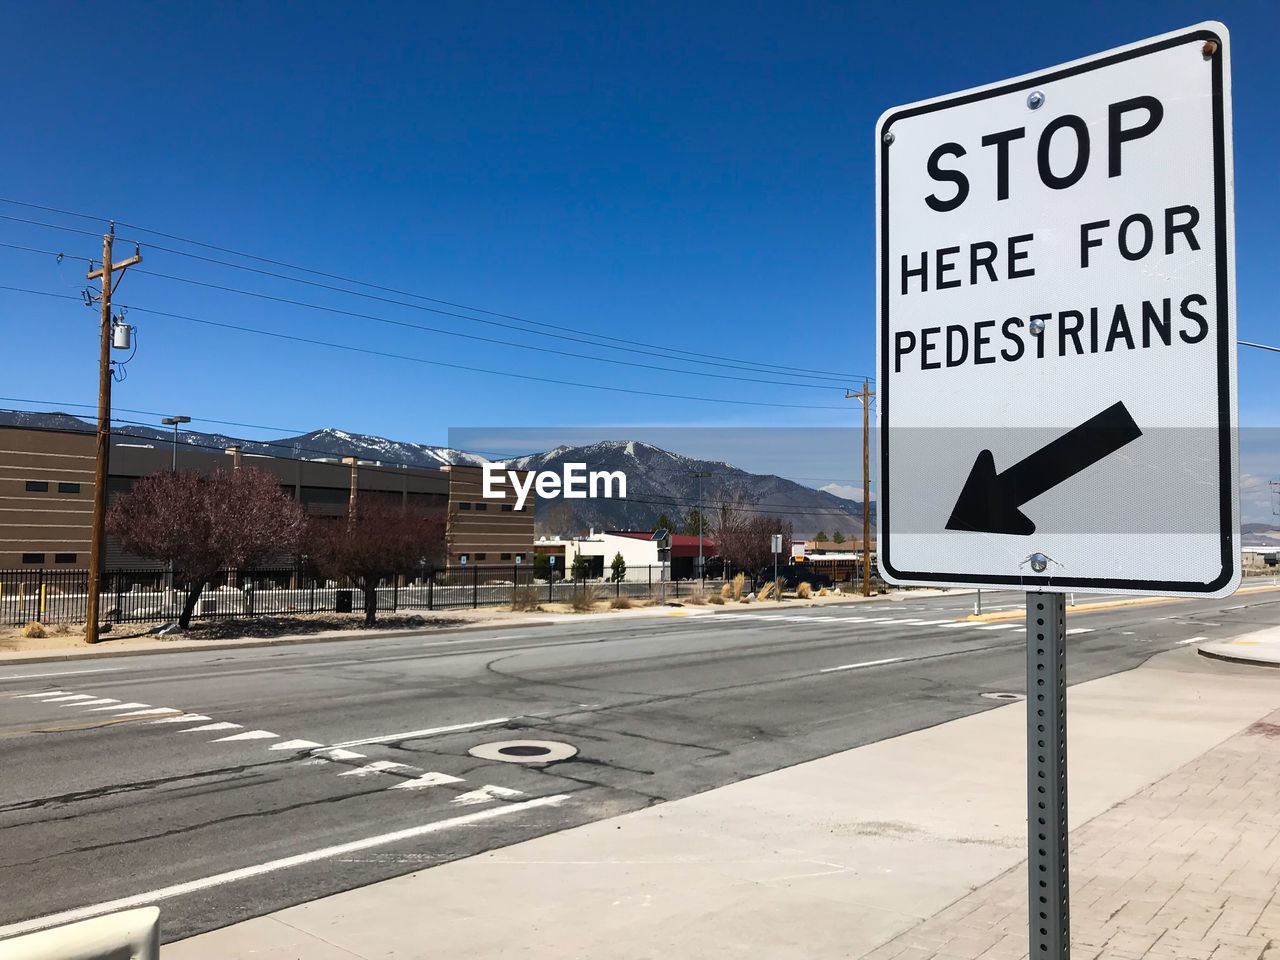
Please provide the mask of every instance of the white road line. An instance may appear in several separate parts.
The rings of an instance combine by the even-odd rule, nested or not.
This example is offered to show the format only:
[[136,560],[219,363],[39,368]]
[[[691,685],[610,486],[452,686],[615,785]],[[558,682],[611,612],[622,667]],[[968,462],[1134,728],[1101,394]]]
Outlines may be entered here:
[[1198,636],[1178,641],[1178,645],[1185,645],[1199,642],[1207,640],[1208,636]]
[[186,728],[181,732],[204,732],[222,730],[241,729],[243,725],[227,722],[216,722],[196,727]]
[[422,825],[315,850],[93,905],[36,918],[0,927],[0,939],[189,894],[311,863],[377,847],[383,846],[536,808],[558,805],[571,798],[566,793],[496,807]]
[[23,674],[0,676],[0,681],[33,679],[104,672],[119,672],[127,668],[100,668],[32,674]]
[[174,717],[166,717],[151,721],[155,724],[183,723],[208,721],[212,718],[204,715],[194,714],[189,713]]
[[971,626],[972,624],[966,621],[951,621],[943,624],[943,628],[957,628]]
[[409,739],[416,739],[443,734],[499,725],[510,722],[513,718],[505,717],[481,721],[410,731],[401,733],[378,736],[344,742],[333,745],[337,747],[348,747],[371,744],[392,742]]
[[396,769],[412,770],[417,769],[408,765],[391,761],[375,761],[361,767],[343,772],[339,776],[350,777],[363,777],[373,774]]
[[163,707],[131,711],[117,715],[123,717],[148,716],[158,716],[170,714],[180,714],[183,712],[175,708]]
[[500,798],[510,798],[522,795],[522,791],[493,785],[486,785],[476,790],[462,794],[452,800],[451,804],[462,806],[474,805],[491,801]]
[[252,730],[241,733],[216,739],[209,742],[222,742],[248,740],[278,739],[279,735],[263,730]]
[[67,695],[59,696],[43,700],[44,703],[52,703],[78,701],[91,700],[95,698],[91,695],[83,694],[73,694]]
[[82,701],[71,704],[67,706],[85,707],[109,704],[117,704],[121,701],[111,698],[101,698]]
[[995,625],[978,626],[976,629],[987,631],[995,631],[1013,629],[1017,629],[1021,627],[1021,624],[993,624]]
[[41,698],[55,696],[65,694],[66,691],[57,690],[53,691],[42,691],[37,693],[21,694],[14,695],[14,698],[22,699],[25,698]]
[[950,619],[940,619],[936,620],[924,620],[918,621],[916,625],[921,626],[931,626],[943,624],[948,624],[952,622]]
[[1086,628],[1079,627],[1075,628],[1071,628],[1066,631],[1066,635],[1074,635],[1094,632],[1094,628]]
[[270,747],[271,750],[298,749],[309,749],[321,747],[324,744],[302,739],[294,739],[275,744]]
[[843,671],[886,664],[901,661],[903,657],[890,658],[821,669],[820,673],[826,673]]
[[417,789],[439,785],[463,782],[463,778],[461,778],[438,772],[429,772],[424,775],[413,780],[403,781],[388,789]]
[[118,703],[112,706],[99,707],[89,711],[92,712],[130,710],[149,707],[149,704],[138,702],[132,702],[128,703]]

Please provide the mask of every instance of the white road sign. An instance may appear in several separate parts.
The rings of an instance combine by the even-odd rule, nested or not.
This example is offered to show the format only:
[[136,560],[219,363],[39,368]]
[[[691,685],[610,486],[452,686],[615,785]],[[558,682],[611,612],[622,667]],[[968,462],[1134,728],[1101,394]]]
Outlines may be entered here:
[[1239,585],[1232,153],[1228,35],[1222,23],[1206,23],[1039,73],[887,111],[877,125],[878,287],[879,567],[889,582],[1223,596]]

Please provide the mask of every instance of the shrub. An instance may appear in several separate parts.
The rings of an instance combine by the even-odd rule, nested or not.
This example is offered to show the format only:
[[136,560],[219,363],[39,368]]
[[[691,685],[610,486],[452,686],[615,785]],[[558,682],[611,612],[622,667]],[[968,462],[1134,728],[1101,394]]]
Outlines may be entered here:
[[707,598],[707,603],[714,605],[723,605],[725,602],[725,598],[722,591],[722,593],[711,593]]
[[599,599],[598,592],[594,586],[585,586],[581,589],[573,592],[570,602],[571,609],[575,612],[593,612]]
[[780,600],[784,599],[784,595],[786,587],[785,579],[778,577],[773,583],[775,599]]
[[43,638],[47,636],[47,632],[44,626],[40,622],[32,621],[26,624],[22,631],[23,636],[29,638]]
[[831,594],[827,587],[824,586],[818,591],[817,596],[820,597],[825,597]]
[[722,586],[720,590],[719,595],[722,600],[733,599],[733,586],[731,582],[726,581]]
[[744,596],[746,580],[745,574],[740,573],[735,576],[731,582],[731,592],[734,600],[740,600]]
[[534,586],[520,586],[513,590],[511,606],[512,612],[531,612],[539,609],[539,594]]
[[812,594],[812,585],[808,582],[801,582],[797,585],[796,592],[797,599],[808,599]]
[[625,596],[617,596],[610,601],[610,609],[623,610],[632,608],[633,604],[630,598]]
[[758,594],[758,599],[763,601],[769,598],[775,587],[774,582],[765,582],[762,586]]

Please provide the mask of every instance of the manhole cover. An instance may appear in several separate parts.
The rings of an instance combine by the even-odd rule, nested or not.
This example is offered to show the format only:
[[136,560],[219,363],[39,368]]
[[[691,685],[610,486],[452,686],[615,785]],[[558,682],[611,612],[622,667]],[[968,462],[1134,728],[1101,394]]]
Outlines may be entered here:
[[1017,693],[1005,692],[996,692],[992,693],[983,693],[980,695],[984,698],[1003,701],[1019,701],[1025,699],[1025,695]]
[[577,754],[579,750],[574,746],[565,742],[534,740],[510,740],[480,744],[470,749],[469,754],[477,758],[504,762],[530,764],[545,764],[569,759]]

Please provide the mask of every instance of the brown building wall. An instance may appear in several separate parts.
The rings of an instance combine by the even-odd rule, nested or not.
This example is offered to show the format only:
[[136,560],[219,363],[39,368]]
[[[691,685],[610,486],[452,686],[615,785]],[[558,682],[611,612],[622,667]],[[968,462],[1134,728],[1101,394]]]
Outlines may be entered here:
[[534,549],[534,496],[531,491],[522,510],[515,510],[516,494],[509,483],[499,487],[504,493],[503,498],[484,498],[483,493],[483,471],[480,467],[450,466],[443,468],[449,476],[448,541],[448,562],[450,566],[467,565],[513,564],[518,561],[532,564]]
[[87,565],[90,542],[93,488],[94,436],[86,434],[0,427],[0,568],[51,566],[80,567]]

